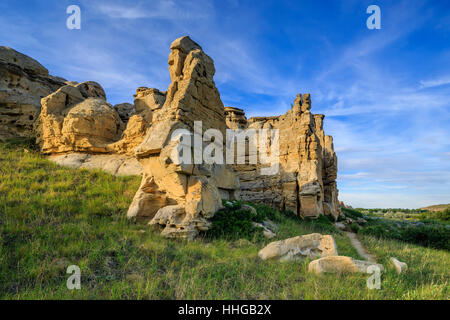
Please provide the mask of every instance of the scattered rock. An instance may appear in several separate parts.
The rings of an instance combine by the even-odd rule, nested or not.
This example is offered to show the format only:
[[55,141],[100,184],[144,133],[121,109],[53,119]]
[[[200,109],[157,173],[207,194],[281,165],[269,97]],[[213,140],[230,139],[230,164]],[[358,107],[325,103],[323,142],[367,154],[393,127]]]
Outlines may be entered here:
[[309,235],[299,236],[274,242],[272,242],[259,251],[258,255],[262,260],[273,259],[277,259],[280,261],[284,261],[301,260],[306,257],[310,258],[323,257],[337,255],[337,248],[334,239],[331,235],[322,235],[317,233],[307,234]]
[[382,265],[371,262],[353,259],[353,258],[345,256],[335,256],[328,256],[320,258],[316,260],[311,261],[308,266],[308,271],[313,272],[318,274],[323,273],[354,273],[358,272],[363,273],[367,273],[367,268],[372,265],[375,265],[379,267],[382,272],[384,269]]
[[271,239],[277,236],[276,235],[276,234],[269,229],[264,226],[263,224],[259,223],[253,222],[253,225],[258,228],[262,228],[263,229],[263,233],[266,238]]
[[334,223],[334,226],[340,230],[345,231],[343,230],[347,230],[347,228],[345,224],[341,222],[338,222]]
[[397,273],[400,274],[406,272],[408,268],[407,264],[404,262],[402,262],[397,259],[393,257],[390,258],[390,259],[393,264],[395,268]]
[[360,217],[360,219],[359,217],[356,221],[356,223],[361,224],[366,224],[367,223],[367,219],[366,221],[365,219]]
[[263,225],[268,229],[274,232],[278,231],[278,227],[275,223],[270,220],[265,220],[264,222],[263,220]]

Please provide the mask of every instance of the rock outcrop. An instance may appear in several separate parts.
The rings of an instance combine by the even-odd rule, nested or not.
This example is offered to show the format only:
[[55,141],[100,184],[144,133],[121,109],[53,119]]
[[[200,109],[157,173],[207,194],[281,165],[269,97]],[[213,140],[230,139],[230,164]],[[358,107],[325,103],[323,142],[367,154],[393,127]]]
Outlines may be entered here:
[[[2,75],[0,86],[0,110],[5,116],[1,118],[0,135],[25,136],[35,135],[42,152],[58,163],[69,166],[87,168],[100,167],[114,174],[134,174],[142,172],[142,182],[127,213],[129,218],[148,221],[152,225],[159,226],[165,236],[191,238],[210,227],[210,219],[222,205],[222,199],[233,200],[237,199],[264,203],[281,210],[289,210],[302,217],[317,217],[322,214],[336,218],[340,213],[336,183],[337,161],[332,138],[324,134],[323,125],[324,116],[311,114],[311,99],[309,94],[297,95],[292,108],[282,116],[247,118],[243,110],[235,107],[224,107],[213,79],[215,72],[213,60],[190,37],[181,37],[171,44],[168,63],[171,83],[166,91],[139,86],[134,97],[134,104],[123,103],[113,106],[107,102],[105,92],[99,84],[92,81],[77,83],[49,76],[48,71],[36,61],[7,48],[0,49],[0,71]],[[236,161],[227,164],[228,129],[238,133],[267,128],[279,132],[279,152],[276,156],[260,139],[256,144],[249,139],[243,155],[233,156]],[[261,174],[267,164],[242,162],[268,151],[276,159],[278,170],[270,174]],[[268,136],[269,147],[277,144],[276,136]],[[268,237],[276,235],[264,224]]]
[[40,99],[53,92],[65,84],[65,80],[61,78],[50,76],[48,70],[35,60],[8,47],[0,46],[0,139],[4,139],[16,137],[33,137],[33,126],[40,113],[41,107]]
[[324,115],[315,115],[310,112],[311,106],[311,99],[309,94],[299,95],[295,99],[293,107],[284,115],[271,117],[254,117],[245,122],[245,115],[233,108],[227,112],[227,123],[230,128],[265,129],[279,129],[279,174],[268,176],[262,176],[259,171],[260,167],[253,165],[239,165],[235,166],[241,182],[241,198],[248,201],[262,202],[278,209],[291,211],[302,217],[316,217],[323,214],[337,218],[340,213],[338,202],[338,192],[336,183],[337,173],[337,159],[333,146],[333,140],[331,136],[325,135],[323,128]]
[[193,159],[187,163],[176,163],[172,151],[182,144],[187,144],[192,157],[195,153],[190,135],[179,135],[177,140],[172,139],[175,130],[183,129],[190,133],[195,131],[194,121],[202,121],[200,135],[211,128],[219,130],[225,136],[226,126],[224,108],[218,91],[213,80],[215,69],[212,59],[204,53],[200,46],[188,37],[182,37],[172,42],[169,60],[169,70],[172,81],[165,95],[154,90],[142,97],[147,90],[138,90],[136,107],[142,104],[153,111],[151,125],[143,142],[134,151],[144,169],[142,183],[128,211],[128,218],[151,218],[150,224],[159,226],[162,230],[162,234],[168,237],[182,237],[191,239],[201,231],[207,230],[210,226],[209,219],[222,207],[221,198],[234,198],[239,183],[232,170],[225,165],[198,163]]
[[37,142],[41,145],[41,149],[44,154],[52,154],[72,152],[99,153],[108,153],[107,145],[116,141],[120,138],[124,126],[117,112],[110,104],[106,102],[103,89],[96,83],[92,82],[88,82],[75,85],[66,85],[41,100],[42,108],[37,127]]

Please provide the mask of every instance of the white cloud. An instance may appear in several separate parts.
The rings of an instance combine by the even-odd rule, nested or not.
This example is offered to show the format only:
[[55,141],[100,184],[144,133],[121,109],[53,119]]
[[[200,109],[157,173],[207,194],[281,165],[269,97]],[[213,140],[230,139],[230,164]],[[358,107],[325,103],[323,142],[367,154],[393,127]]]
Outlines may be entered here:
[[435,79],[428,80],[424,80],[420,81],[420,87],[423,88],[429,88],[441,86],[450,84],[450,76],[446,76],[448,77],[443,77]]
[[133,4],[121,4],[106,2],[98,4],[95,4],[95,8],[101,13],[113,19],[140,19],[147,18],[152,19],[175,20],[203,19],[210,16],[212,7],[209,3],[203,1],[199,2],[179,1],[167,0],[157,0],[150,3],[141,1]]

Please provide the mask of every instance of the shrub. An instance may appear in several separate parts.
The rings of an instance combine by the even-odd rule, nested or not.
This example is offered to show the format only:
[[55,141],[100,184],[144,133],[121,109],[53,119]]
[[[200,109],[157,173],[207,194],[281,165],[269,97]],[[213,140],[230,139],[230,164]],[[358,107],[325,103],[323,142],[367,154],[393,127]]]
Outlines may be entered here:
[[358,233],[358,231],[362,228],[356,223],[351,223],[349,226],[352,231],[352,232],[357,233]]
[[261,233],[253,224],[256,218],[250,210],[241,209],[242,203],[237,201],[231,203],[231,206],[228,201],[224,203],[225,207],[217,212],[212,219],[212,227],[206,232],[206,236],[210,238],[217,238],[236,239],[245,238],[250,240]]
[[383,219],[372,220],[364,227],[358,233],[370,235],[380,238],[389,239],[394,239],[429,247],[440,249],[450,250],[450,229],[448,225],[441,224],[433,222],[421,222],[417,223],[405,222],[401,223]]
[[356,210],[352,209],[345,208],[341,208],[345,216],[352,218],[353,219],[362,218],[365,216],[362,213]]

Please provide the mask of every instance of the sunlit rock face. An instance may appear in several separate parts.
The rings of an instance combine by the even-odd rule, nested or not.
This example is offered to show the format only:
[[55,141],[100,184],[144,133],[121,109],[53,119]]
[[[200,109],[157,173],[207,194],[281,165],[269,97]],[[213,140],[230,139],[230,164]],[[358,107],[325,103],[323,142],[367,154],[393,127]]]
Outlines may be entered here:
[[[48,71],[36,61],[8,48],[0,47],[0,109],[5,115],[1,120],[0,132],[16,136],[34,136],[44,154],[57,163],[78,168],[100,168],[117,175],[142,174],[142,182],[126,215],[131,219],[143,220],[159,227],[164,236],[192,239],[211,226],[210,218],[222,207],[222,199],[236,199],[264,203],[281,210],[289,210],[302,217],[317,217],[322,214],[336,218],[339,214],[337,182],[337,159],[333,147],[332,137],[325,135],[323,128],[324,116],[311,114],[311,98],[309,94],[297,95],[291,109],[281,116],[247,118],[243,109],[224,106],[214,80],[215,69],[213,60],[190,37],[184,36],[171,43],[168,62],[171,82],[166,91],[145,87],[137,88],[133,104],[124,103],[113,106],[107,102],[106,94],[100,84],[92,81],[77,83],[49,76]],[[219,146],[221,155],[226,159],[227,130],[241,131],[267,129],[279,131],[279,152],[275,158],[279,169],[270,174],[263,174],[261,162],[255,164],[243,163],[210,164],[194,161],[195,134],[187,137],[173,135],[179,128],[191,133],[196,131],[196,122],[201,122],[200,137],[209,129],[216,129],[224,140],[200,140],[200,147]],[[267,151],[260,139],[253,150],[248,144],[241,159],[248,160]],[[172,151],[180,146],[188,147],[190,162],[178,164]],[[269,138],[268,148],[275,144],[274,138]]]
[[[143,142],[135,149],[135,153],[144,168],[143,179],[140,187],[133,200],[128,212],[128,218],[150,219],[150,224],[159,226],[166,237],[179,237],[192,239],[202,231],[206,231],[210,226],[210,219],[222,206],[222,198],[235,199],[239,188],[239,181],[230,166],[217,164],[176,164],[172,162],[171,155],[178,142],[171,140],[172,133],[177,129],[184,129],[194,133],[194,121],[202,121],[202,133],[211,128],[219,130],[225,138],[226,123],[224,107],[213,79],[215,71],[213,60],[203,52],[202,48],[188,37],[182,37],[171,43],[169,59],[169,70],[172,81],[163,99],[158,92],[152,99],[144,99],[148,105],[157,105],[152,116],[151,125]],[[163,101],[162,107],[157,103]]]
[[337,158],[334,150],[332,137],[325,135],[323,128],[324,115],[315,115],[310,112],[311,106],[311,98],[309,94],[298,94],[291,109],[285,115],[269,117],[255,117],[247,120],[242,112],[229,109],[227,117],[227,123],[229,128],[279,129],[279,162],[280,166],[278,174],[274,175],[262,176],[258,165],[235,165],[240,181],[240,195],[243,200],[264,203],[281,210],[289,210],[303,217],[317,217],[322,214],[329,215],[335,218],[341,213],[338,204],[338,192],[336,183],[337,173]]
[[0,46],[0,139],[4,139],[18,137],[33,137],[33,126],[40,113],[41,105],[40,100],[44,97],[53,92],[65,84],[65,80],[61,78],[51,76],[46,68],[33,59],[8,47]]

